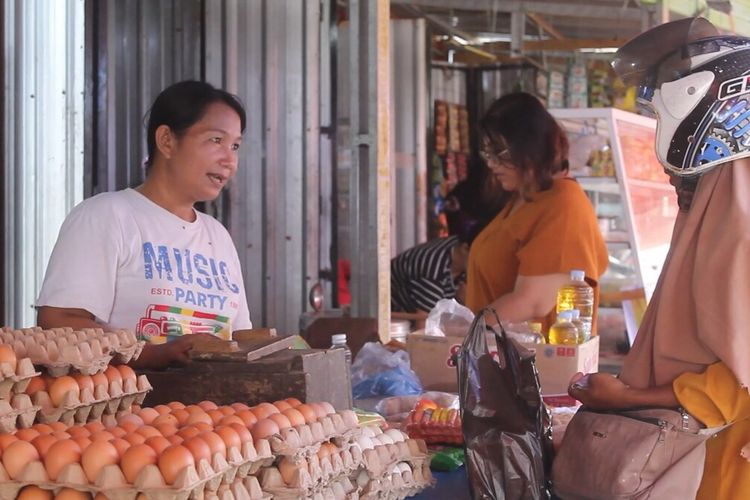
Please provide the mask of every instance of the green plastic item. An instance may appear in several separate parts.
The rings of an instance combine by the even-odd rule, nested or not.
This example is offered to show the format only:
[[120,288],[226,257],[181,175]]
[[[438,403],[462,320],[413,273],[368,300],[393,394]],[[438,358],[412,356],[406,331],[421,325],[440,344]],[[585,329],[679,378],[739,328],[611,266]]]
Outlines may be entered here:
[[430,467],[435,470],[451,472],[464,465],[465,456],[463,448],[447,447],[435,453],[431,460]]

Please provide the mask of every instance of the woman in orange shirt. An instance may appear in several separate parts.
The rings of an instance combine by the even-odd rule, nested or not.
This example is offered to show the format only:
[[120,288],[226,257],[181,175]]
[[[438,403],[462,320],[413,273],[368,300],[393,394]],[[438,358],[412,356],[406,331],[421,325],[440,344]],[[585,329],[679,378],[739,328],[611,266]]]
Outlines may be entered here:
[[487,306],[495,307],[501,319],[509,321],[537,320],[543,323],[545,330],[555,319],[554,310],[557,290],[569,279],[569,272],[574,269],[582,269],[598,300],[598,279],[607,267],[608,255],[592,205],[576,181],[567,177],[568,165],[567,159],[568,141],[562,129],[537,98],[525,93],[513,93],[505,96],[494,102],[481,121],[482,156],[505,190],[513,193],[511,200],[477,237],[471,246],[467,275],[466,305],[476,312]]
[[750,498],[750,336],[747,331],[750,324],[750,197],[750,146],[745,119],[750,111],[747,85],[737,87],[737,82],[746,82],[750,52],[750,38],[723,36],[704,18],[688,18],[658,26],[628,42],[616,55],[615,68],[626,83],[639,84],[642,101],[658,114],[657,154],[677,189],[680,208],[669,252],[655,290],[619,379],[607,374],[579,375],[572,379],[569,394],[595,410],[637,407],[681,407],[708,427],[729,426],[707,442],[701,483],[694,496],[700,500],[729,500]]

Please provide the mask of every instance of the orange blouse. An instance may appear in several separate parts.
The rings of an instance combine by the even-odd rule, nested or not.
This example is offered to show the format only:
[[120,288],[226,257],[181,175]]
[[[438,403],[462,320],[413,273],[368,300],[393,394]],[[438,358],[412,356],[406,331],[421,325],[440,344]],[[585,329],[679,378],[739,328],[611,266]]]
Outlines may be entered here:
[[[555,179],[550,189],[533,194],[531,199],[512,212],[512,202],[479,234],[472,244],[468,261],[466,303],[475,313],[502,296],[513,291],[518,276],[537,276],[566,273],[574,269],[584,269],[588,283],[595,288],[595,307],[598,303],[598,279],[608,266],[608,252],[600,231],[594,209],[584,192],[575,180],[569,178]],[[545,332],[555,319],[554,308],[545,318],[541,318]]]

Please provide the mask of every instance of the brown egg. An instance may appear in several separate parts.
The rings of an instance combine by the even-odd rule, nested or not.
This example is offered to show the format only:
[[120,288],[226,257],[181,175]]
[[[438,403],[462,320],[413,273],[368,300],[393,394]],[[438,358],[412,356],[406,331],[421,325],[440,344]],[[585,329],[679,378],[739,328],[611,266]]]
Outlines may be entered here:
[[302,425],[306,423],[304,416],[295,408],[291,408],[282,413],[287,417],[290,422],[291,426],[296,427]]
[[289,485],[293,484],[297,471],[308,469],[308,462],[304,459],[300,459],[295,463],[287,457],[283,457],[279,463],[278,468],[284,482]]
[[71,439],[71,438],[70,434],[64,431],[56,431],[51,434],[51,435],[55,437],[58,441],[59,440]]
[[52,427],[46,424],[39,423],[32,426],[32,430],[33,429],[40,433],[39,434],[43,435],[44,434],[50,434],[55,431]]
[[191,425],[200,431],[200,432],[204,432],[213,430],[213,425],[209,424],[205,422],[197,422]]
[[209,425],[213,426],[213,421],[211,417],[207,414],[201,410],[201,413],[194,413],[190,415],[184,423],[186,425],[191,425],[195,424],[199,422],[203,422]]
[[0,363],[4,363],[8,365],[11,371],[15,374],[17,367],[17,357],[15,352],[11,346],[6,344],[2,344],[4,345],[0,345]]
[[16,479],[22,472],[30,462],[39,460],[39,454],[36,448],[29,442],[21,440],[17,440],[8,445],[3,452],[2,457],[2,463],[11,479]]
[[102,468],[108,465],[120,463],[120,456],[118,450],[112,443],[104,441],[98,441],[91,444],[87,449],[83,451],[81,458],[81,464],[85,474],[90,483],[94,483]]
[[62,422],[57,421],[59,422],[53,422],[48,424],[53,430],[53,432],[62,431],[66,431],[68,427],[67,425]]
[[216,428],[214,432],[223,440],[225,444],[227,449],[232,448],[236,448],[241,449],[242,442],[238,433],[232,428],[227,426]]
[[132,421],[128,420],[119,425],[119,428],[120,427],[125,430],[128,434],[131,434],[135,432],[139,427],[140,426]]
[[252,436],[249,430],[242,424],[235,423],[231,423],[227,425],[236,431],[242,443],[248,442],[252,442]]
[[204,409],[197,405],[188,405],[183,409],[186,411],[190,414],[201,413],[207,413]]
[[159,430],[151,426],[145,425],[136,430],[136,433],[140,434],[147,439],[156,436],[163,437]]
[[279,428],[277,424],[272,420],[268,419],[260,420],[250,429],[254,441],[257,441],[261,439],[264,439],[279,432]]
[[178,444],[182,444],[184,440],[181,436],[175,434],[170,436],[166,438],[170,443],[174,445]]
[[154,421],[160,414],[159,414],[155,408],[143,408],[139,411],[138,415],[143,421],[146,425],[151,425]]
[[202,432],[194,426],[190,426],[180,429],[176,434],[184,439],[188,439],[192,437],[196,436]]
[[249,406],[243,403],[237,402],[230,404],[230,407],[234,409],[236,413],[237,412],[250,409],[249,408]]
[[72,393],[75,399],[80,399],[80,389],[75,379],[69,376],[63,376],[55,379],[49,387],[49,393],[52,404],[56,407],[60,407],[63,403],[64,399],[68,393]]
[[326,412],[324,408],[318,403],[309,403],[309,406],[312,408],[316,415],[316,419],[318,420],[326,416]]
[[91,434],[90,438],[92,442],[101,441],[111,441],[116,438],[111,432],[104,430],[100,430],[102,431],[97,431]]
[[32,428],[27,429],[22,429],[18,430],[15,434],[18,439],[30,442],[41,434],[38,431]]
[[98,373],[91,376],[93,383],[95,388],[100,386],[104,388],[108,393],[109,389],[109,380],[107,376],[103,373]]
[[132,445],[137,445],[142,444],[144,443],[146,438],[140,434],[134,433],[130,433],[126,435],[122,438],[124,439]]
[[205,440],[197,436],[184,440],[183,445],[191,452],[197,465],[202,460],[206,460],[210,465],[212,457],[211,449]]
[[94,383],[93,379],[90,375],[78,374],[71,375],[78,385],[81,392],[82,392],[86,389],[89,389],[93,396],[94,388]]
[[285,401],[291,405],[294,408],[302,404],[301,401],[296,398],[287,398]]
[[66,432],[73,438],[83,437],[87,437],[91,435],[91,432],[87,428],[80,426],[71,426]]
[[218,406],[214,402],[205,400],[207,401],[202,401],[197,405],[207,412],[209,411],[218,409]]
[[52,435],[48,434],[42,434],[30,442],[37,450],[41,459],[44,460],[50,447],[59,440]]
[[307,424],[317,421],[317,415],[313,408],[307,404],[302,404],[294,408],[302,414]]
[[120,457],[122,457],[127,450],[131,447],[131,444],[127,441],[121,438],[116,438],[109,442],[116,448]]
[[26,395],[32,396],[40,391],[46,391],[46,384],[44,379],[40,376],[34,376],[30,381],[25,391]]
[[55,497],[55,500],[91,500],[91,495],[87,492],[81,491],[70,488],[64,488],[59,491]]
[[288,403],[287,402],[282,400],[283,401],[277,401],[272,404],[279,410],[279,411],[283,413],[284,411],[289,409],[293,407]]
[[236,415],[227,415],[222,418],[218,423],[218,425],[228,425],[232,423],[236,423],[240,425],[245,426],[244,422],[241,418]]
[[59,441],[51,446],[48,450],[46,458],[44,460],[44,465],[51,480],[55,481],[60,473],[67,465],[80,462],[82,452],[79,444],[71,439]]
[[171,402],[166,405],[172,410],[183,409],[185,408],[185,405],[183,403],[175,401],[176,402]]
[[218,424],[224,417],[225,416],[221,411],[217,410],[209,410],[207,413],[211,420],[211,422],[214,426]]
[[134,370],[130,366],[126,365],[118,365],[117,368],[119,370],[123,383],[127,380],[131,380],[135,383],[137,379],[137,376]]
[[33,485],[29,485],[20,490],[15,500],[53,500],[54,496],[54,492],[50,490],[45,490]]
[[254,408],[259,409],[264,409],[268,415],[276,414],[280,413],[280,411],[277,407],[270,403],[266,402],[262,403],[261,403]]
[[153,448],[157,455],[161,454],[163,450],[172,445],[168,439],[160,435],[158,436],[153,436],[146,439],[145,444]]
[[236,412],[236,410],[230,406],[222,406],[217,409],[225,416],[234,415]]
[[13,434],[0,434],[0,451],[3,451],[7,446],[13,442],[17,441],[19,439]]
[[105,428],[104,424],[98,421],[94,421],[88,423],[83,426],[84,427],[89,430],[92,434],[96,432],[105,430]]
[[291,427],[291,423],[289,419],[282,414],[272,414],[268,418],[273,421],[278,425],[279,429],[285,429]]
[[195,461],[193,455],[187,448],[181,445],[173,445],[163,451],[159,458],[158,463],[159,468],[167,484],[173,484],[182,470],[189,466],[195,466]]
[[119,426],[115,426],[115,427],[108,428],[107,431],[111,433],[114,437],[119,438],[124,437],[127,433],[127,431]]
[[172,411],[171,415],[175,417],[178,421],[178,425],[185,425],[187,421],[190,417],[191,415],[184,409],[176,409]]
[[176,427],[180,424],[176,417],[170,414],[162,414],[152,421],[151,425],[156,426],[163,424],[169,424]]
[[110,394],[115,383],[118,382],[122,385],[122,376],[119,370],[115,366],[109,365],[104,373],[108,381],[108,389],[110,392]]
[[79,437],[75,438],[71,439],[76,442],[79,446],[82,452],[86,450],[92,443],[92,440],[87,437]]
[[161,415],[166,414],[168,414],[171,412],[171,408],[165,405],[158,405],[153,408]]
[[140,416],[130,413],[131,414],[126,414],[118,418],[118,425],[131,432],[132,432],[126,424],[131,425],[134,430],[144,425],[144,421]]
[[148,465],[156,464],[159,459],[155,450],[146,444],[139,444],[130,447],[122,456],[120,462],[120,466],[125,477],[129,484],[133,484],[141,470]]
[[197,436],[204,440],[208,445],[211,450],[211,456],[212,456],[218,453],[223,457],[226,458],[226,445],[223,440],[219,435],[212,431],[207,431],[202,433]]
[[236,413],[236,416],[242,420],[246,427],[251,428],[258,420],[254,413],[248,409],[246,410],[241,410]]

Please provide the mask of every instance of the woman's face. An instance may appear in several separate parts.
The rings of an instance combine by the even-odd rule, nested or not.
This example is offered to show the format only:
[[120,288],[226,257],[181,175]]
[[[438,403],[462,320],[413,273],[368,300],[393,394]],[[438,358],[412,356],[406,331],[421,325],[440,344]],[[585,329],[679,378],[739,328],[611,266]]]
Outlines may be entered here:
[[481,156],[502,186],[505,191],[518,192],[521,188],[523,183],[522,170],[512,163],[510,151],[507,147],[499,147],[488,140],[484,140],[480,154]]
[[179,190],[181,194],[193,202],[214,200],[227,183],[236,174],[238,163],[238,150],[241,143],[241,121],[235,110],[223,103],[216,102],[208,105],[203,117],[189,128],[179,137],[172,136],[174,143],[168,151],[167,166],[173,189]]

